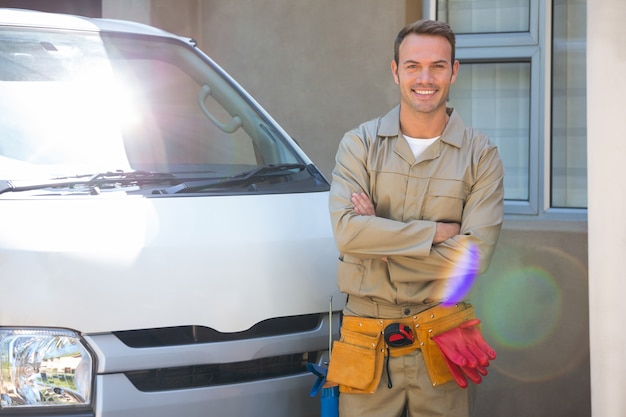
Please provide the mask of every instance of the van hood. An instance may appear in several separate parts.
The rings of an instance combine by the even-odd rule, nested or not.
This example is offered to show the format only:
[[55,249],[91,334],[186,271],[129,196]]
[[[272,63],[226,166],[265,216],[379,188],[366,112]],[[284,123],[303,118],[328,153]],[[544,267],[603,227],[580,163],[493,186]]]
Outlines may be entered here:
[[206,326],[222,332],[242,331],[267,318],[323,312],[328,311],[329,298],[343,299],[336,286],[337,253],[327,212],[328,192],[298,194],[161,198],[146,198],[138,196],[78,196],[1,199],[3,217],[0,221],[0,274],[2,285],[0,308],[0,326],[42,326],[63,327],[89,333],[188,325]]

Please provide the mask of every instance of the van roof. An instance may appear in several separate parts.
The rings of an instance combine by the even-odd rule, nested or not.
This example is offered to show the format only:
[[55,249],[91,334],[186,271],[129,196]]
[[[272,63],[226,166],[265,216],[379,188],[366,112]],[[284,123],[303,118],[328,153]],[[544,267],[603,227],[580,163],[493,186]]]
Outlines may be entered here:
[[0,8],[0,26],[7,26],[41,28],[63,29],[104,32],[115,32],[136,34],[168,37],[186,41],[190,38],[181,37],[157,28],[144,24],[130,21],[113,19],[93,18],[75,15],[51,13],[31,10],[7,8]]

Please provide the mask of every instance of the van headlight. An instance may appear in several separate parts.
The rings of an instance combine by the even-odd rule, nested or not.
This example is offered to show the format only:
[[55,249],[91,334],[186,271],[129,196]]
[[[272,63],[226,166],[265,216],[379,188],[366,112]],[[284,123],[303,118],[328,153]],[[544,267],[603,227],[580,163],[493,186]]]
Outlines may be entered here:
[[54,406],[90,406],[92,391],[93,358],[76,332],[60,329],[0,328],[0,410],[29,407]]

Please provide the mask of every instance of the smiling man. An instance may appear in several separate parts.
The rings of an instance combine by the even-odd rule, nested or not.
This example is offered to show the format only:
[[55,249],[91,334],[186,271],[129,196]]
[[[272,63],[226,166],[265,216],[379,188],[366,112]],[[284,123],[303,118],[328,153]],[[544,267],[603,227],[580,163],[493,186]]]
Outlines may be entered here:
[[485,135],[465,125],[456,111],[446,106],[449,90],[456,80],[460,64],[455,58],[455,35],[446,23],[422,19],[403,28],[396,38],[391,71],[400,93],[400,104],[384,116],[365,123],[345,134],[337,153],[329,204],[336,242],[340,255],[338,285],[348,296],[341,328],[341,339],[334,344],[327,380],[340,384],[339,410],[342,417],[407,416],[412,417],[430,416],[465,417],[469,414],[468,382],[480,383],[496,353],[482,338],[472,307],[465,299],[477,275],[487,269],[498,239],[503,218],[503,167],[497,149]]

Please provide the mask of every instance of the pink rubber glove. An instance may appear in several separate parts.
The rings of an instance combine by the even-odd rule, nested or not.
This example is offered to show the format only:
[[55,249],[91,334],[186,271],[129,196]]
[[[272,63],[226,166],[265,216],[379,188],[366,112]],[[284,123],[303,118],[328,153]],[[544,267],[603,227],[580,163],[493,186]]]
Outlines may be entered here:
[[473,319],[463,323],[457,327],[433,337],[433,340],[437,343],[456,382],[460,387],[465,388],[468,386],[467,378],[477,384],[482,383],[482,376],[487,375],[487,368],[489,365],[489,361],[496,358],[496,353],[494,349],[489,346],[482,336],[481,332],[477,327],[480,323],[480,319]]

